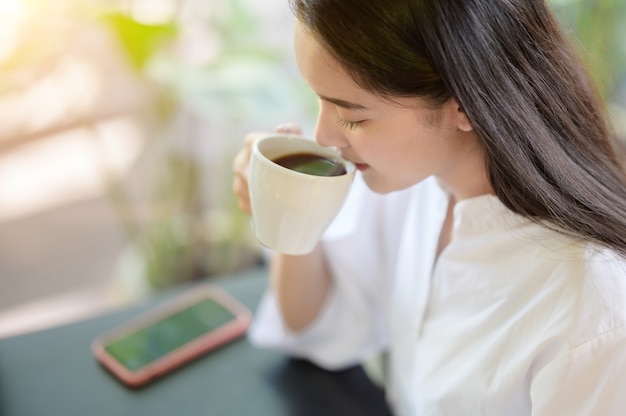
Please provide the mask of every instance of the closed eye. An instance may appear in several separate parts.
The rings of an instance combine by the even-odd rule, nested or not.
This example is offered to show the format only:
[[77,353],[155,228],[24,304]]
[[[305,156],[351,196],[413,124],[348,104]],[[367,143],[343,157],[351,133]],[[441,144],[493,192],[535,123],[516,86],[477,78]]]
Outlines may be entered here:
[[355,121],[348,121],[342,118],[338,118],[337,122],[341,127],[345,128],[350,131],[355,129],[361,125],[365,120]]

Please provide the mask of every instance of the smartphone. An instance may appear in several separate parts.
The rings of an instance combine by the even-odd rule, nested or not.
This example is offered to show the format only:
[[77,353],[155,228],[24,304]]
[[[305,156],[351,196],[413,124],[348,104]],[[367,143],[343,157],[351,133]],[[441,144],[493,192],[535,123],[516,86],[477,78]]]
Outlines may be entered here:
[[248,309],[225,291],[214,285],[207,284],[195,287],[129,322],[95,339],[92,344],[92,352],[100,363],[125,384],[131,387],[140,387],[168,373],[186,363],[216,348],[245,334],[251,322],[252,316]]

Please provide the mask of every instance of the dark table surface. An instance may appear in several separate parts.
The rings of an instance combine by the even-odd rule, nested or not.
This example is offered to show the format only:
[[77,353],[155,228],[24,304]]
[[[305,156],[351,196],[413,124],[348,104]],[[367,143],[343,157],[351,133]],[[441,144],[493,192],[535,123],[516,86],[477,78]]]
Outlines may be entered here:
[[[90,344],[94,338],[162,302],[190,286],[185,286],[170,290],[136,306],[72,324],[0,340],[0,416],[78,415],[93,416],[192,415],[241,416],[253,415],[290,416],[306,415],[341,416],[362,415],[390,415],[382,391],[369,380],[360,366],[332,373],[325,371],[306,361],[292,359],[278,352],[254,348],[244,337],[197,360],[141,389],[133,390],[122,385],[98,364],[91,353]],[[223,288],[254,311],[266,284],[266,270],[260,268],[209,280]]]

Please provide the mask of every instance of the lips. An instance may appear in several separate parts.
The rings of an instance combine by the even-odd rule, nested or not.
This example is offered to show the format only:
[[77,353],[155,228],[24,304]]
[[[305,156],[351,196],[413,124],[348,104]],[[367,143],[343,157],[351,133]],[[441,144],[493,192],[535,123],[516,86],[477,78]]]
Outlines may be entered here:
[[359,163],[355,162],[352,158],[346,155],[342,154],[341,156],[346,160],[347,160],[353,163],[354,164],[356,169],[360,171],[366,170],[369,166],[368,164],[364,163]]

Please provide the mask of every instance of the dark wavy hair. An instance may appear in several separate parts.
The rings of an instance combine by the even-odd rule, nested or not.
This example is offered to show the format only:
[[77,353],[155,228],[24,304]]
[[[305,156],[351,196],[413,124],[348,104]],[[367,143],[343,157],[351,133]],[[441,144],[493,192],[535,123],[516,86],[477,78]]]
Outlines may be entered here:
[[626,255],[626,177],[617,143],[607,123],[603,106],[591,79],[573,50],[544,0],[390,0],[382,1],[344,0],[291,0],[291,7],[298,18],[345,68],[362,88],[384,97],[421,97],[435,108],[453,97],[461,105],[478,135],[486,155],[486,166],[491,184],[498,198],[512,211],[574,237],[599,243]]

